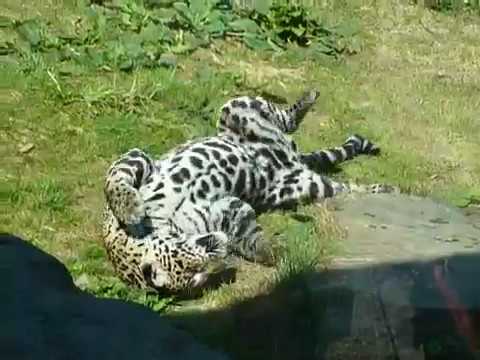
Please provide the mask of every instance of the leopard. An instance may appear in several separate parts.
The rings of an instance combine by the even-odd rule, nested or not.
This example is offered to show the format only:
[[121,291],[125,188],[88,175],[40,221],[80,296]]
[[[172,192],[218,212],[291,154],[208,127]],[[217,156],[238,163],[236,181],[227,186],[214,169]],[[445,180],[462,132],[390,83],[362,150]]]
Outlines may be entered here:
[[281,106],[260,96],[237,96],[227,101],[219,110],[220,115],[216,125],[216,134],[188,141],[155,158],[139,148],[132,148],[111,163],[106,175],[104,185],[103,242],[116,274],[127,284],[165,294],[178,294],[200,289],[205,286],[212,273],[211,269],[220,266],[231,256],[254,262],[269,264],[269,257],[261,226],[257,222],[258,214],[304,203],[318,203],[341,194],[364,193],[379,194],[399,191],[396,187],[382,183],[364,184],[337,181],[326,175],[327,170],[360,155],[379,155],[380,148],[360,134],[350,135],[341,145],[308,152],[299,151],[293,135],[319,97],[318,90],[308,90],[293,103]]

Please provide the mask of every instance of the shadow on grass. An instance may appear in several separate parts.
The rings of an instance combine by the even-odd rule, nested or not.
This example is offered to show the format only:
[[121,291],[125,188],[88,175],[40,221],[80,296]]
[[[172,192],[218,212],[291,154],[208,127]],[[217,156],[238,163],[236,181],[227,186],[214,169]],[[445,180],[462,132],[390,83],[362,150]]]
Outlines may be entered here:
[[[454,359],[474,359],[480,332],[480,289],[476,277],[480,272],[480,255],[459,255],[430,262],[414,262],[363,267],[317,273],[313,272],[298,274],[280,281],[269,293],[237,303],[228,308],[196,313],[172,313],[163,317],[141,306],[116,300],[96,298],[77,289],[66,269],[59,261],[28,243],[10,235],[0,235],[0,273],[2,281],[0,316],[0,351],[2,358],[15,359],[44,358],[97,359],[220,359],[224,351],[231,359]],[[198,342],[204,342],[217,352],[209,350]]]

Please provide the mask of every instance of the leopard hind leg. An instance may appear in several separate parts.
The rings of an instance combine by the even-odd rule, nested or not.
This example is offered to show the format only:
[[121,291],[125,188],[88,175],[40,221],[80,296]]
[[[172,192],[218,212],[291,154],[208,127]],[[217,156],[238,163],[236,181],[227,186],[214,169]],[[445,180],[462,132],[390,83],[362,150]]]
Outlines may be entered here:
[[229,238],[229,245],[228,249],[229,253],[240,256],[250,261],[262,263],[266,265],[272,265],[273,257],[264,239],[261,227],[257,224],[255,210],[247,203],[236,197],[227,196],[219,199],[213,202],[211,207],[212,215],[212,222],[215,228],[226,233]]
[[[219,120],[217,124],[217,129],[219,134],[227,132],[242,136],[251,140],[256,139],[255,134],[250,133],[252,129],[263,130],[262,132],[271,133],[273,130],[289,134],[296,131],[307,113],[315,103],[319,93],[313,90],[307,92],[289,107],[284,109],[261,97],[247,97],[249,96],[238,97],[230,100],[222,106]],[[252,125],[252,120],[256,125]]]
[[108,207],[120,223],[126,225],[133,225],[140,224],[145,216],[145,207],[144,202],[139,192],[140,187],[144,184],[154,171],[154,163],[152,159],[142,151],[138,149],[133,149],[122,155],[117,161],[112,164],[107,173],[105,181],[104,191]]

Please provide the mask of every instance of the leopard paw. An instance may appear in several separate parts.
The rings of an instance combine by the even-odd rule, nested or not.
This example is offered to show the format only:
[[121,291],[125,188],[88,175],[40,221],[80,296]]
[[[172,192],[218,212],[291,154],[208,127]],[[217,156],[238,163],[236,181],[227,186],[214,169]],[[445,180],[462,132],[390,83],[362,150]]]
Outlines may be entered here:
[[201,235],[194,240],[196,245],[204,248],[204,252],[208,257],[219,258],[225,258],[227,254],[227,249],[228,239],[227,235],[223,232],[214,232],[203,235]]
[[368,186],[368,192],[372,194],[391,193],[400,193],[400,192],[399,188],[391,185],[383,184],[373,184]]
[[352,134],[354,135],[349,136],[345,142],[345,144],[349,144],[353,145],[356,150],[359,154],[372,155],[379,155],[381,151],[379,147],[365,138],[357,134]]

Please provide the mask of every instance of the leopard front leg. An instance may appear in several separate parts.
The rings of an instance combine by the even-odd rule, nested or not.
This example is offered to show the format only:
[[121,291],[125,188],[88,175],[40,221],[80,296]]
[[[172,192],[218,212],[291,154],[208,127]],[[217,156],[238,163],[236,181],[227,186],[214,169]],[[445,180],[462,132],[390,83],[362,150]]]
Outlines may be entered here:
[[[162,234],[158,231],[152,235],[152,239],[147,243],[140,267],[146,284],[158,291],[165,290],[175,292],[202,287],[209,278],[212,272],[220,271],[225,268],[227,255],[234,254],[242,256],[248,260],[255,261],[263,260],[259,251],[259,241],[260,229],[256,224],[254,210],[248,205],[237,198],[227,197],[213,202],[209,205],[189,209],[203,214],[198,218],[193,217],[190,219],[196,222],[199,232],[178,233],[178,230],[171,230]],[[200,218],[205,220],[205,228],[200,223]],[[172,229],[176,229],[175,225]]]
[[274,104],[261,98],[257,97],[254,103],[256,103],[259,110],[263,110],[264,114],[268,114],[268,120],[277,126],[283,133],[291,134],[295,132],[302,122],[305,116],[314,105],[319,95],[319,91],[313,90],[307,91],[289,107],[285,109],[280,108]]
[[237,197],[228,195],[215,197],[209,200],[192,202],[184,202],[180,208],[176,211],[174,220],[177,225],[193,237],[196,234],[203,234],[215,232],[226,234],[227,241],[225,244],[227,254],[238,255],[249,260],[261,262],[267,261],[266,256],[261,227],[256,223],[256,214],[252,206]]
[[219,199],[213,202],[210,208],[212,225],[216,229],[226,233],[229,239],[229,245],[228,249],[229,253],[238,255],[250,261],[258,262],[271,265],[272,257],[264,240],[261,227],[257,224],[255,210],[247,203],[236,197],[228,196]]

